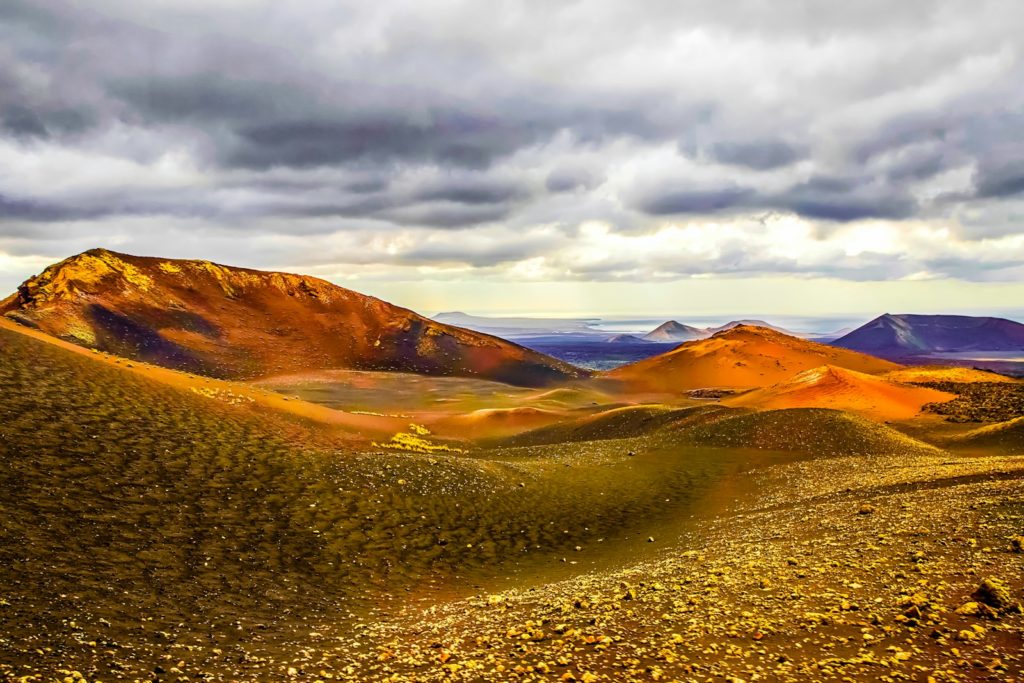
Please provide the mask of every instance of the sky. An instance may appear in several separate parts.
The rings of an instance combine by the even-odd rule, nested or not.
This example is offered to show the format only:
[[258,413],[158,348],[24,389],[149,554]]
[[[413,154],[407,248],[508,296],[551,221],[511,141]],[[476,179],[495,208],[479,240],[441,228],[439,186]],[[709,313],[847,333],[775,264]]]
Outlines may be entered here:
[[306,273],[428,313],[455,309],[477,314],[578,315],[866,315],[887,312],[1024,313],[1024,5],[1016,0],[863,0],[847,3],[789,0],[671,0],[578,2],[158,0],[0,0],[0,291],[5,292],[55,260],[98,246],[124,252]]

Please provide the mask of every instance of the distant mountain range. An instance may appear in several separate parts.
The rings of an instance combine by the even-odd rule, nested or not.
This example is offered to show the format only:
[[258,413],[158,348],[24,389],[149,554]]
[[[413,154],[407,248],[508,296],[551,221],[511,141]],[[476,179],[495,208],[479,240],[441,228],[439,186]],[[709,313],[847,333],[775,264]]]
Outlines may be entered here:
[[851,331],[854,327],[848,327],[834,332],[795,332],[783,327],[758,319],[737,319],[718,325],[700,327],[669,320],[658,325],[646,333],[642,333],[644,320],[636,319],[629,321],[630,328],[617,319],[587,318],[552,318],[481,316],[457,312],[442,312],[433,316],[432,320],[510,339],[529,339],[534,342],[541,337],[547,343],[560,339],[568,343],[585,342],[589,339],[622,343],[639,344],[643,342],[676,343],[707,338],[718,332],[742,325],[748,325],[768,328],[790,335],[820,341],[831,341]]
[[901,358],[941,353],[952,353],[976,351],[1024,351],[1024,324],[1002,318],[953,315],[884,314],[834,341],[833,345],[875,355],[893,358]]
[[505,340],[433,321],[413,312],[313,277],[230,267],[209,262],[137,257],[96,248],[53,265],[21,285],[16,293],[0,302],[0,315],[77,344],[152,363],[211,376],[240,379],[324,369],[392,370],[426,374],[471,376],[520,385],[541,385],[587,375],[586,371]]
[[747,319],[732,321],[716,327],[699,328],[683,324],[673,320],[667,321],[642,337],[647,341],[670,342],[668,341],[682,342],[708,338],[719,332],[725,331],[742,325],[760,327],[774,330],[783,334],[794,336],[801,336],[801,335],[771,324],[761,320],[752,320]]

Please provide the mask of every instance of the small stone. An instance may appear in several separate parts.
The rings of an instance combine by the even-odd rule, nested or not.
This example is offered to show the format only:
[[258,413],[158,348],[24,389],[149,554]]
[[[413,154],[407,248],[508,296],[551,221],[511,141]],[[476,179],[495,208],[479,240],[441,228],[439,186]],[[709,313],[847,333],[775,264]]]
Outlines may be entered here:
[[876,510],[875,506],[865,503],[858,508],[857,514],[862,515],[866,515],[873,514]]
[[956,613],[960,615],[982,617],[992,619],[998,619],[998,611],[987,605],[979,602],[970,601],[957,608]]
[[985,578],[971,596],[975,600],[998,610],[1007,609],[1013,604],[1013,600],[1009,590],[1002,582],[997,579],[991,578]]
[[978,616],[980,613],[982,605],[978,602],[972,601],[968,601],[955,610],[957,614],[968,616]]

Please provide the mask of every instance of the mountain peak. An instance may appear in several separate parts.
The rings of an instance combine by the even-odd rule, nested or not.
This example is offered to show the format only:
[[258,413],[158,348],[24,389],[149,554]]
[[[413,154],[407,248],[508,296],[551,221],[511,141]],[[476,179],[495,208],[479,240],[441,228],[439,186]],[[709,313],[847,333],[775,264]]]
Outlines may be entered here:
[[790,337],[790,335],[785,334],[774,328],[763,325],[752,324],[748,323],[740,323],[733,326],[718,330],[710,338],[730,338],[746,336],[751,336],[769,338]]
[[199,260],[176,260],[126,255],[103,249],[93,249],[63,260],[24,282],[13,296],[0,302],[0,314],[58,337],[115,354],[213,376],[245,378],[290,372],[337,368],[392,370],[430,374],[473,376],[516,384],[539,385],[586,374],[573,366],[497,338],[430,320],[405,309],[310,276],[232,267]]
[[1024,351],[1024,325],[1002,318],[955,315],[895,314],[886,313],[834,341],[834,345],[860,351],[894,358],[925,355],[932,353],[973,351]]
[[683,324],[675,320],[670,320],[663,323],[641,338],[647,341],[663,342],[686,341],[702,338],[708,336],[708,333],[704,330]]
[[682,390],[711,387],[752,388],[788,380],[799,372],[831,366],[871,373],[890,371],[898,367],[891,362],[788,335],[769,327],[741,324],[721,331],[708,338],[683,343],[670,351],[610,371],[607,376],[637,390],[677,393]]

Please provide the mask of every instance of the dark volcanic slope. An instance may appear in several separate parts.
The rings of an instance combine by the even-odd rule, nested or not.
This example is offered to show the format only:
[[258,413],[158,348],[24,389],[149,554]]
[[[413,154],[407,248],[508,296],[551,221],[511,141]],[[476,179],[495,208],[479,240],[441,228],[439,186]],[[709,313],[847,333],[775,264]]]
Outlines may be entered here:
[[313,277],[222,266],[205,261],[186,261],[130,256],[97,249],[64,260],[25,282],[15,294],[0,303],[0,314],[58,337],[86,346],[170,367],[222,377],[249,378],[287,372],[333,368],[406,371],[426,374],[475,376],[514,384],[535,386],[578,376],[584,372],[557,360],[497,338],[432,321],[410,311]]
[[1009,351],[1024,350],[1024,325],[1004,318],[946,315],[884,314],[833,342],[833,345],[872,354],[894,357],[919,355],[931,352],[953,352],[979,350],[992,351]]

